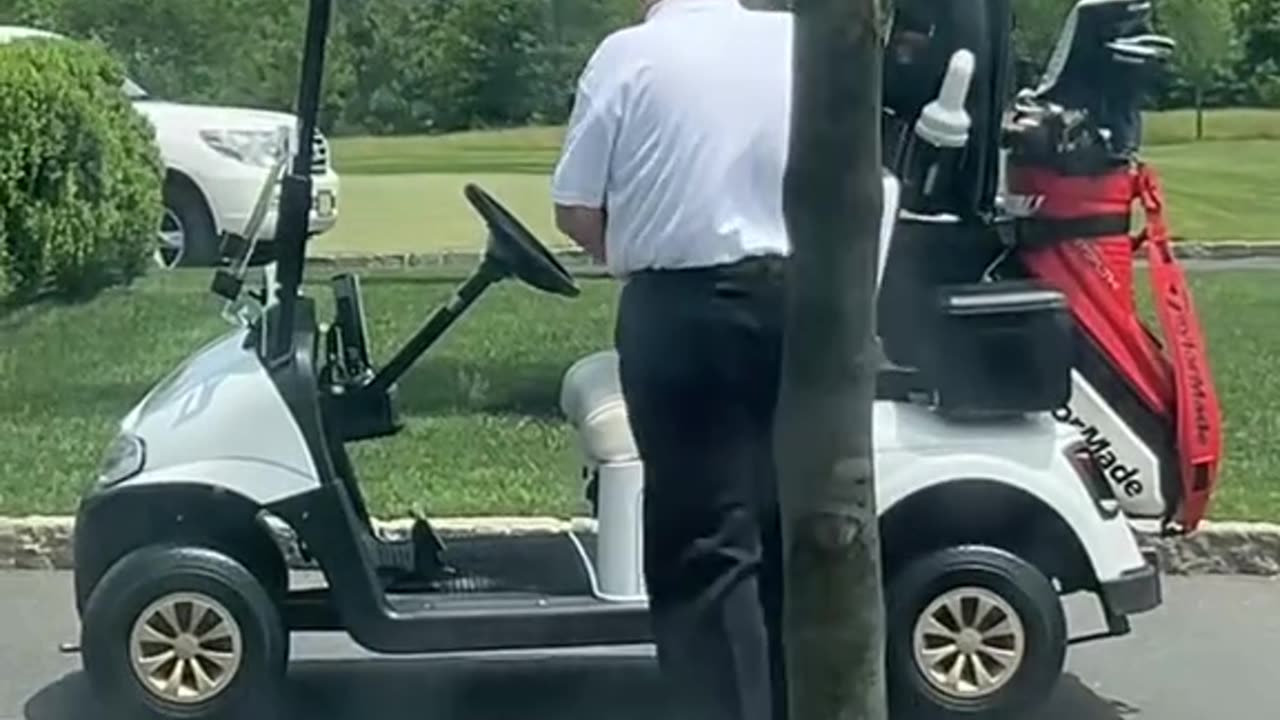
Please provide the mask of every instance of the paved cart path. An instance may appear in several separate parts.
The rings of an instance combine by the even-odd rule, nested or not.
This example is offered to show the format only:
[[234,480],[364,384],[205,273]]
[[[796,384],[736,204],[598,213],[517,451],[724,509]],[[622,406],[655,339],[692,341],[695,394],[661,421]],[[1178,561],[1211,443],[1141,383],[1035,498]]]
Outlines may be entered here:
[[[1072,649],[1068,669],[1050,709],[1033,720],[1202,720],[1218,717],[1234,720],[1275,720],[1280,694],[1280,581],[1242,578],[1170,578],[1164,608],[1136,620],[1133,636]],[[289,682],[302,701],[300,717],[312,720],[506,719],[539,720],[652,720],[654,671],[650,648],[374,660],[340,636],[299,636]],[[57,654],[57,643],[75,638],[76,624],[70,605],[70,578],[63,573],[0,573],[0,720],[98,720],[76,657]],[[1093,626],[1093,608],[1071,604],[1077,632]]]

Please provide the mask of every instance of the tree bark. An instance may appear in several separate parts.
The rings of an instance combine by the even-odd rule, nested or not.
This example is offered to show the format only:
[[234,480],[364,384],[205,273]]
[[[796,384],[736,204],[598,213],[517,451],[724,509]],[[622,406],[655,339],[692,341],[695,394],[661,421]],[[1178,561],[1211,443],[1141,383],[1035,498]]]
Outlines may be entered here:
[[792,130],[783,204],[794,252],[788,285],[784,364],[775,441],[780,478],[786,577],[785,635],[791,720],[883,720],[887,717],[884,675],[884,614],[871,425],[878,352],[874,337],[874,296],[882,196],[880,121],[883,30],[881,0],[796,0]]

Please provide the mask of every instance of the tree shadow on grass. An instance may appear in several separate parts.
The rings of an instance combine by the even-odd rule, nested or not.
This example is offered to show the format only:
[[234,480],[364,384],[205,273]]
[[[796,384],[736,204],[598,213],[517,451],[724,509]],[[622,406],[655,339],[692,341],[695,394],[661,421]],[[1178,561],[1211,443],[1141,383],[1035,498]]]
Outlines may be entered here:
[[153,385],[149,382],[85,382],[69,379],[50,384],[44,383],[25,385],[20,393],[16,393],[7,399],[6,407],[25,407],[22,415],[89,417],[100,415],[123,415],[143,398]]
[[561,379],[570,364],[550,361],[519,363],[494,362],[490,363],[464,362],[450,358],[435,358],[411,369],[400,382],[398,400],[401,411],[407,414],[481,413],[503,415],[517,415],[545,419],[560,418],[559,396]]
[[[498,415],[517,415],[542,419],[560,418],[559,398],[561,378],[569,363],[548,361],[527,363],[467,362],[451,358],[434,358],[413,367],[400,382],[397,400],[400,410],[407,415],[484,413]],[[153,382],[98,382],[66,378],[53,383],[35,383],[24,386],[20,392],[7,399],[5,406],[23,408],[23,415],[87,417],[102,415],[122,415],[139,402],[152,387]]]
[[0,331],[13,329],[13,324],[19,326],[32,317],[51,310],[68,307],[76,307],[91,304],[103,296],[122,291],[127,292],[133,289],[143,280],[145,275],[131,278],[115,278],[101,282],[94,282],[83,286],[63,289],[44,288],[34,291],[24,291],[6,296],[0,294]]
[[[387,270],[371,269],[358,271],[362,286],[397,285],[416,285],[451,288],[464,282],[472,269],[468,266],[441,265],[441,266],[424,266],[405,269]],[[334,270],[331,274],[350,271]],[[327,286],[327,275],[324,282]]]
[[100,297],[107,291],[103,290],[83,297],[73,297],[49,293],[42,294],[34,297],[17,299],[0,299],[0,332],[18,331],[35,319],[56,310],[87,305]]

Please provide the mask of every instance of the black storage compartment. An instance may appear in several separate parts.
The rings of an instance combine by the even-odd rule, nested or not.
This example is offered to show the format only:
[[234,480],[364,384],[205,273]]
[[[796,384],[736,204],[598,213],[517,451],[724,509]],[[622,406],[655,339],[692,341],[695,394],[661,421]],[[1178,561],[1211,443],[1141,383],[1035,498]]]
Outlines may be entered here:
[[926,344],[924,369],[934,390],[938,408],[944,412],[965,415],[1008,414],[1052,411],[1068,403],[1071,390],[1070,375],[1074,358],[1073,322],[1065,297],[1059,292],[1025,280],[945,286],[938,288],[933,342]]
[[927,353],[935,343],[931,327],[936,317],[936,295],[938,288],[977,282],[1003,249],[995,229],[987,225],[934,218],[903,217],[898,221],[888,255],[883,279],[878,291],[877,324],[884,351],[890,362],[907,367],[920,368]]

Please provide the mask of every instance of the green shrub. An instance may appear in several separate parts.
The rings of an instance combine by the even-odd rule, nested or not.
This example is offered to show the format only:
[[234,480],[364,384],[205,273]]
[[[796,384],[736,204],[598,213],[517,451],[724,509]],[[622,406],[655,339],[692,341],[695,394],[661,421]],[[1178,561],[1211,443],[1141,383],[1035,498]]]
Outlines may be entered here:
[[111,284],[133,280],[145,270],[160,222],[163,168],[151,125],[132,106],[121,91],[123,71],[109,55],[97,46],[62,40],[25,40],[0,46],[0,298],[23,300],[47,292],[81,297]]
[[1280,70],[1274,62],[1268,61],[1260,71],[1254,81],[1259,104],[1264,108],[1280,109]]

